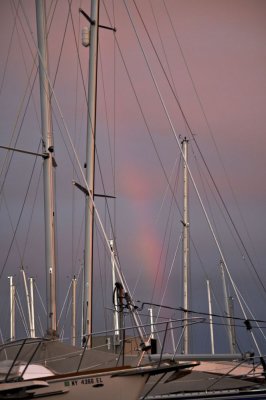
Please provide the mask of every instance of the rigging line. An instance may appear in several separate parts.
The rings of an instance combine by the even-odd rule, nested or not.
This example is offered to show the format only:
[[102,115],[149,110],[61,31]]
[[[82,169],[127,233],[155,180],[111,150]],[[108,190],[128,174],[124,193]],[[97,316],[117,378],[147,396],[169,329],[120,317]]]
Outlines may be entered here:
[[[8,160],[9,153],[10,151],[8,150],[5,157],[1,167],[0,176],[4,175],[3,181],[0,190],[0,195],[1,195],[7,176],[11,162],[13,158],[14,153],[12,150],[11,153],[12,153]],[[21,122],[18,131],[13,147],[16,147],[21,131],[29,104],[33,89],[34,84],[37,76],[37,73],[36,73],[32,87],[31,87],[29,95]],[[10,148],[12,143],[16,130],[19,123],[19,118],[22,111],[23,104],[26,97],[28,86],[28,84],[26,90],[26,91],[20,104],[19,111],[17,115],[11,137],[10,142]],[[8,164],[5,173],[4,172],[4,171],[5,164]]]
[[29,336],[29,329],[27,323],[27,322],[23,309],[20,297],[18,292],[16,290],[16,296],[15,301],[17,305],[17,307],[19,311],[21,318],[26,334],[26,336]]
[[[164,234],[161,248],[160,253],[159,259],[157,264],[156,273],[155,277],[154,282],[152,293],[152,301],[153,301],[155,294],[156,285],[159,278],[160,266],[162,259],[163,255],[164,245],[166,240],[167,230],[167,226],[166,227]],[[167,223],[165,224],[168,225],[170,217],[171,207],[170,207],[168,215]],[[174,197],[170,198],[173,199],[173,198]],[[171,203],[172,205],[172,202]]]
[[[37,319],[39,326],[39,331],[41,332],[40,337],[45,337],[44,329],[43,326],[39,313],[37,315]],[[37,328],[37,324],[36,322],[36,326]]]
[[[178,252],[182,237],[182,233],[179,237],[176,248],[175,252],[170,269],[167,279],[167,281],[165,285],[165,287],[162,298],[161,303],[162,306],[165,297],[167,288],[173,268],[175,264],[176,258]],[[159,314],[160,314],[161,308],[159,306],[158,315],[156,319],[156,323],[157,322]]]
[[[28,49],[31,55],[33,60],[34,60],[34,55],[30,45],[30,43],[27,36],[23,25],[19,14],[16,14],[18,15],[14,17],[14,12],[12,8],[13,16],[14,19],[15,17],[15,23],[16,27],[17,35],[19,42],[20,42],[20,36],[16,22],[16,20],[17,18],[20,24],[20,27],[24,35],[25,40],[27,44]],[[13,4],[13,8],[15,9],[14,0],[11,0],[11,4]],[[20,44],[21,51],[22,49],[21,42]],[[20,5],[20,2],[19,3]],[[23,51],[22,52],[23,54]]]
[[[197,141],[194,135],[190,126],[183,110],[181,104],[176,95],[174,91],[168,78],[164,68],[159,58],[158,54],[150,36],[148,32],[142,17],[140,13],[136,4],[135,0],[133,0],[134,3],[145,30],[159,62],[169,86],[174,96],[178,106],[186,124],[191,136],[194,141],[199,152],[213,184],[221,201],[223,206],[230,221],[232,225],[243,248],[258,279],[262,287],[264,292],[266,293],[266,289],[260,277],[245,245],[232,218],[226,205],[223,199],[219,189],[217,185],[202,153],[200,149]],[[182,55],[182,50],[181,53]],[[183,57],[185,60],[184,56]]]
[[[12,232],[13,236],[14,234],[14,227],[12,221],[11,214],[10,214],[4,191],[3,191],[2,195],[4,204],[6,209],[10,224]],[[16,237],[15,240],[15,244],[17,249],[19,260],[20,258],[20,263],[22,266],[22,257],[18,242],[17,241]]]
[[[95,148],[95,152],[98,165],[101,182],[103,191],[105,198],[106,199],[104,199],[108,215],[109,219],[110,226],[112,235],[114,238],[114,231],[113,224],[112,220],[109,206],[107,197],[107,193],[105,187],[102,171],[100,164],[99,156],[96,146]],[[118,254],[117,255],[118,257]]]
[[[217,322],[213,321],[212,324],[216,326],[226,327],[231,326],[227,323],[223,322]],[[234,323],[234,327],[242,329],[247,329],[246,327],[237,323]],[[252,329],[265,329],[266,327],[266,325],[261,327],[256,326],[252,326]],[[206,321],[201,322],[206,325],[210,325],[210,322],[206,320]],[[238,344],[237,342],[237,346],[239,346]]]
[[178,97],[177,92],[176,86],[174,80],[171,70],[170,65],[165,48],[162,38],[159,28],[158,22],[157,21],[156,16],[154,12],[154,8],[151,0],[149,0],[150,5],[152,12],[153,17],[155,22],[155,24],[160,41],[164,56],[170,76],[172,83],[172,87],[173,87],[177,97]]
[[65,25],[64,33],[63,34],[63,38],[61,43],[61,47],[60,48],[58,60],[55,73],[53,84],[53,87],[55,87],[55,85],[59,68],[62,55],[63,47],[64,47],[64,43],[66,35],[66,33],[68,25],[70,14],[70,12],[72,0],[70,1],[69,2],[69,6],[68,10],[67,19]]
[[[213,285],[211,280],[207,273],[203,263],[196,249],[196,253],[199,259],[200,263],[202,269],[204,274],[205,274],[205,279],[208,280],[209,280],[211,295],[211,296],[220,312],[222,312],[223,308],[223,305],[222,307],[219,300],[218,302],[218,299],[213,288],[214,285]],[[226,333],[227,335],[227,332]]]
[[[68,320],[72,304],[71,302],[70,295],[68,301],[68,302],[66,310],[63,324],[61,329],[60,340],[63,341],[65,339],[69,339],[69,337],[65,337],[64,339],[64,336],[66,324]],[[72,283],[71,281],[71,285],[72,287]]]
[[44,301],[42,299],[40,292],[36,283],[36,280],[34,280],[34,286],[35,288],[41,303],[41,305],[44,311],[45,315],[46,317],[47,315],[47,311],[45,307]]
[[60,321],[63,315],[64,310],[66,307],[66,310],[63,324],[62,325],[60,337],[61,340],[63,340],[64,335],[65,325],[70,309],[71,304],[70,293],[72,286],[72,280],[71,280],[66,294],[65,299],[62,306],[59,318],[57,323],[57,327],[59,327]]
[[[141,49],[148,68],[150,72],[153,82],[155,86],[163,108],[179,148],[188,170],[190,178],[192,182],[199,201],[201,205],[203,211],[210,230],[219,252],[222,259],[228,275],[233,287],[240,306],[243,314],[246,319],[246,312],[241,302],[237,291],[235,282],[234,282],[226,262],[220,245],[218,241],[203,203],[192,173],[188,164],[185,160],[184,154],[176,132],[169,114],[158,86],[158,84],[153,73],[150,65],[148,61],[147,56],[142,46],[138,35],[134,25],[132,19],[125,1],[124,1],[127,11],[130,20],[136,36],[138,40],[139,45]],[[253,333],[251,330],[251,333],[254,343],[257,348],[258,352],[261,353]],[[141,19],[143,21],[136,4],[135,0],[133,1]],[[169,81],[167,77],[168,83]]]
[[10,254],[13,244],[16,239],[16,235],[22,216],[26,202],[28,195],[34,172],[36,163],[38,157],[36,156],[34,161],[33,166],[28,184],[26,190],[26,191],[21,209],[19,215],[15,229],[13,233],[13,235],[5,260],[1,269],[0,277],[0,281],[1,280]]
[[[206,183],[209,188],[211,195],[213,192],[208,180],[204,178],[196,155],[193,150],[193,146],[192,148],[192,153],[194,157],[196,167],[202,187],[202,189],[204,193],[207,205],[212,221],[212,223],[216,232],[218,238],[220,243],[221,243],[221,239],[219,234],[219,230],[217,229],[217,225],[214,216],[211,204],[206,188]],[[223,215],[223,211],[216,198],[214,194],[213,193],[213,197],[216,204],[222,215]],[[231,231],[230,227],[227,228]],[[226,220],[225,220],[227,224],[228,226],[228,224]]]
[[[178,161],[177,174],[178,176],[179,174],[181,162],[181,156],[180,154],[178,158],[178,155],[176,159],[170,175],[169,182],[171,183],[176,167]],[[166,200],[167,195],[169,187],[169,186],[167,183],[165,190],[163,198],[161,204],[160,209],[159,209],[157,218],[155,222],[155,224],[157,224],[159,223],[159,219],[165,202]],[[175,194],[175,189],[173,191]],[[170,190],[171,192],[171,189]]]
[[[28,226],[24,248],[22,256],[22,264],[24,259],[24,258],[28,242],[29,238],[30,229],[32,220],[35,207],[37,199],[37,195],[39,190],[40,181],[41,179],[42,169],[40,169],[39,177],[38,178],[37,185],[35,193],[35,195],[33,203],[32,210],[29,223]],[[41,145],[41,141],[40,141],[38,150],[38,152]]]
[[[101,265],[102,265],[100,258],[99,240],[97,233],[96,235],[96,245],[98,256],[98,260],[99,266],[98,268],[100,276],[100,281],[102,294],[101,299],[102,297],[102,304],[104,315],[104,322],[105,330],[107,330],[107,311],[105,306],[106,302],[106,297],[105,299],[106,293],[106,291],[104,291],[104,287],[103,282],[110,282],[110,280],[104,280],[103,278]],[[98,234],[98,230],[96,230],[96,234],[97,232]],[[105,253],[106,255],[106,252]]]
[[114,181],[114,164],[112,156],[111,145],[110,131],[108,115],[107,108],[106,93],[104,79],[103,67],[102,60],[101,48],[99,44],[100,65],[102,80],[103,95],[104,101],[105,116],[106,120],[107,131],[108,141],[108,145],[109,149],[111,166],[112,172],[112,177]]
[[[81,284],[80,284],[83,288],[82,278],[83,266],[81,262],[80,261],[79,269],[76,275],[76,279],[77,285],[80,281],[81,278]],[[76,303],[79,304],[83,304],[83,298],[82,300],[83,290],[78,290],[78,294]],[[80,343],[81,341],[81,334],[78,333],[78,324],[76,324],[76,338],[80,338]],[[78,318],[78,312],[77,314],[77,320]],[[77,308],[80,309],[80,308],[81,307]],[[81,325],[82,327],[82,322]]]
[[141,268],[140,268],[138,273],[135,285],[132,291],[132,295],[134,299],[135,297],[135,293],[137,289],[139,283],[143,273],[143,269]]
[[[110,226],[112,235],[114,238],[114,231],[113,224],[111,216],[109,204],[108,205],[107,193],[105,187],[102,171],[98,152],[97,147],[95,147],[95,152],[98,166],[99,170],[100,178],[104,195],[105,197],[104,201],[105,201],[107,211],[109,219]],[[118,257],[118,254],[117,255]]]
[[138,308],[141,312],[145,306],[151,306],[165,309],[175,311],[185,311],[188,313],[201,315],[206,316],[211,316],[228,320],[233,320],[245,322],[248,320],[249,322],[266,323],[266,320],[246,318],[241,317],[229,316],[215,313],[211,313],[189,309],[184,309],[183,307],[179,307],[167,306],[156,303],[144,302],[140,300],[136,300],[136,303],[140,303],[142,305]]
[[[169,319],[169,317],[160,316],[157,314],[153,316],[155,317],[154,318],[158,319],[159,321],[160,319],[165,321],[166,323]],[[147,319],[150,318],[150,314],[148,313],[139,313],[139,315],[143,317],[147,317]],[[113,308],[106,307],[107,311],[109,311],[113,313],[116,311],[116,310],[117,309]],[[129,313],[128,311],[124,309],[124,313],[126,317]],[[147,326],[151,325],[152,324],[147,324]],[[171,319],[173,318],[175,317],[171,317]],[[174,313],[173,314],[174,316]]]
[[[109,250],[110,246],[109,241],[108,239],[108,250],[105,245],[103,249],[103,250],[105,253],[105,255],[109,255],[110,256],[111,254]],[[95,227],[96,232],[101,233],[101,230],[97,223],[96,222]],[[101,240],[103,245],[104,245],[104,239],[101,234],[100,237]],[[119,263],[119,260],[117,260],[118,262],[118,266],[121,270],[121,267]],[[115,257],[116,259],[118,258],[116,257]],[[117,254],[116,255],[117,257]]]
[[[0,327],[0,335],[1,341],[1,345],[5,346],[5,341],[3,335],[2,329]],[[4,347],[3,350],[3,352],[5,356],[5,360],[8,360],[7,351],[6,347]]]
[[[4,85],[5,75],[6,75],[7,67],[11,50],[11,48],[13,40],[16,24],[16,20],[18,12],[19,3],[18,1],[17,6],[15,9],[15,18],[11,34],[9,42],[7,56],[5,61],[3,73],[0,88],[0,95],[2,94],[2,90]],[[12,4],[11,7],[12,9]]]
[[[165,257],[165,264],[163,272],[163,276],[164,276],[166,269],[166,262],[168,258],[170,247],[170,239],[172,236],[173,228],[175,219],[178,220],[174,217],[172,217],[171,224],[168,235],[168,244]],[[170,216],[173,211],[173,196],[171,196],[171,202],[169,208],[169,212],[167,221],[166,226],[166,230],[169,225]],[[177,172],[175,181],[174,186],[174,190],[176,194],[177,190],[177,189],[179,181],[179,173]],[[179,171],[180,165],[179,163],[178,167],[178,171]],[[162,283],[161,285],[161,290],[162,288]],[[181,156],[180,159],[181,161]]]
[[73,282],[70,282],[65,298],[62,306],[60,314],[58,319],[57,324],[59,326],[60,321],[62,317],[64,310],[65,307],[67,302],[69,299],[69,294],[71,289],[72,283]]
[[76,254],[74,258],[73,267],[77,265],[78,261],[80,261],[78,257],[79,257],[79,253],[81,249],[80,250],[81,246],[82,237],[84,230],[85,209],[83,212],[82,224],[81,222],[79,236],[77,241],[77,245]]
[[[160,260],[157,267],[157,272],[153,289],[152,296],[152,300],[153,300],[155,293],[156,285],[159,271],[159,267],[162,256],[163,249],[166,241],[167,229],[167,228],[169,225],[170,218],[173,207],[174,198],[171,195],[171,204],[170,202],[168,217],[165,225],[165,232],[160,256]],[[166,269],[166,262],[169,250],[170,242],[168,239],[168,244],[165,259],[165,264],[163,272],[162,276],[163,275],[164,276]],[[177,187],[178,183],[178,177],[179,175],[177,173],[173,189],[174,191],[175,194],[176,192]],[[171,222],[171,226],[169,231],[169,235],[171,238],[171,231],[172,233],[174,219],[172,219]],[[160,288],[162,291],[162,281],[161,284],[161,288]],[[163,303],[162,299],[161,302],[162,303]]]

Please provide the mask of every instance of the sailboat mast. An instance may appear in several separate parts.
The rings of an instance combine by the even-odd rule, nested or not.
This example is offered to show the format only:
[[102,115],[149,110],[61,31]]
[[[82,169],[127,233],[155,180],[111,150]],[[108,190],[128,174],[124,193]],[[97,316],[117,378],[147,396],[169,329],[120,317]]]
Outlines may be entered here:
[[21,270],[23,278],[25,290],[27,306],[28,310],[28,317],[29,321],[30,335],[31,339],[33,337],[35,337],[31,335],[33,335],[32,324],[31,305],[30,295],[29,293],[26,276],[25,271],[23,267],[23,265],[21,269]]
[[30,299],[31,317],[31,337],[36,337],[35,332],[35,316],[34,299],[34,278],[32,277],[29,278],[30,286]]
[[48,78],[48,55],[47,42],[46,15],[45,4],[43,0],[36,0],[36,12],[39,58],[39,70],[40,92],[41,116],[41,122],[43,150],[44,157],[43,166],[44,194],[45,231],[45,251],[47,276],[48,306],[48,334],[55,335],[57,327],[56,308],[56,268],[55,245],[55,217],[54,172],[54,167],[55,163],[53,157],[54,148],[53,143],[52,121],[51,114],[51,96]]
[[75,276],[74,277],[72,280],[72,314],[71,333],[71,341],[73,346],[77,345],[76,344],[76,292],[77,280]]
[[225,312],[226,316],[228,317],[226,321],[228,333],[229,343],[230,349],[230,353],[233,354],[234,354],[235,348],[233,336],[234,336],[232,332],[232,327],[230,318],[231,316],[230,312],[229,297],[227,291],[227,289],[225,277],[224,265],[222,261],[221,260],[220,264],[222,279],[222,283],[224,296]]
[[[91,3],[91,13],[90,17],[92,21],[90,27],[90,39],[89,62],[88,102],[87,142],[86,149],[86,179],[92,198],[94,197],[95,163],[95,150],[96,116],[97,82],[98,47],[99,5],[99,0],[93,0]],[[89,195],[86,196],[85,213],[85,248],[84,271],[84,296],[83,319],[83,336],[89,335],[88,347],[91,347],[92,319],[92,303],[93,281],[93,237],[94,209],[93,204]]]
[[215,354],[214,341],[213,323],[212,309],[211,294],[210,288],[210,284],[209,280],[206,281],[207,285],[208,305],[209,315],[210,336],[211,340],[211,354]]
[[184,321],[184,325],[183,348],[184,354],[189,354],[189,340],[188,317],[188,288],[189,266],[189,222],[188,199],[188,170],[187,166],[188,158],[188,141],[185,137],[182,142],[183,158],[183,191],[184,189],[183,198],[183,253],[183,307],[185,311],[183,315]]
[[10,293],[10,341],[14,341],[15,339],[15,297],[16,289],[14,284],[13,283],[13,276],[9,276],[8,279],[9,279]]

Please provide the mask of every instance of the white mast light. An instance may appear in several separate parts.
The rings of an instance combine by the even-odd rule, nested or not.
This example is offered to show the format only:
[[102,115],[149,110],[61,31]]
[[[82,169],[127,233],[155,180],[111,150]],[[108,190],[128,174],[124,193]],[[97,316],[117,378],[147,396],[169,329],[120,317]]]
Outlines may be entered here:
[[90,31],[88,27],[87,26],[82,28],[82,44],[84,47],[88,47],[90,44]]

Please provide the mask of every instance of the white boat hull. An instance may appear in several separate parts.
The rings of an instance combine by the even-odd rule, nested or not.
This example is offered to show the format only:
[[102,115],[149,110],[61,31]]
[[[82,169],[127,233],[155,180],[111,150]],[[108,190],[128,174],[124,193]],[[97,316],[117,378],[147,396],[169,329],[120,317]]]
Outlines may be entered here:
[[62,393],[65,400],[102,400],[106,399],[125,400],[123,399],[132,400],[138,399],[142,391],[147,380],[147,375],[123,376],[114,376],[110,373],[102,374],[104,373],[86,374],[77,376],[58,378],[53,378],[46,380],[49,386],[47,387],[35,390],[32,397],[55,399],[62,398]]

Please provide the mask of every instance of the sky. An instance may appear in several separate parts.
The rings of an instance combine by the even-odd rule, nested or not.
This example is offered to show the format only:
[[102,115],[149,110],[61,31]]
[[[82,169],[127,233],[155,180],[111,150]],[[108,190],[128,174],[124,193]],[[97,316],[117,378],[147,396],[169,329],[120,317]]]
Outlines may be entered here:
[[[101,29],[100,34],[98,85],[96,192],[116,195],[116,201],[108,200],[120,263],[136,300],[156,302],[178,307],[182,305],[181,241],[182,218],[173,199],[173,191],[182,214],[182,167],[178,139],[189,137],[189,164],[199,192],[213,226],[234,280],[258,317],[264,319],[265,292],[255,277],[254,270],[237,237],[203,164],[198,146],[261,279],[265,284],[266,193],[265,189],[266,63],[266,3],[262,0],[165,0],[139,1],[105,0],[100,6],[101,24],[116,27],[115,40],[112,31]],[[18,153],[14,154],[7,173],[7,163],[10,156],[1,148],[0,157],[1,184],[0,221],[1,268],[3,272],[0,283],[4,295],[8,298],[8,276],[15,273],[22,304],[24,294],[19,270],[22,263],[29,276],[34,276],[41,295],[45,298],[44,244],[41,161]],[[32,60],[36,53],[34,1],[30,0],[21,3],[4,0],[0,3],[1,32],[0,39],[0,119],[1,145],[37,151],[41,136],[38,80],[34,84],[27,110],[22,118],[29,96],[28,79],[33,85],[36,69]],[[85,159],[86,116],[84,86],[87,91],[88,49],[81,47],[80,28],[87,23],[77,10],[81,6],[88,14],[90,2],[72,1],[72,14],[68,14],[67,2],[48,2],[47,9],[53,17],[48,38],[51,82],[55,79],[54,92],[83,166]],[[84,198],[72,185],[73,179],[81,182],[81,176],[72,172],[77,165],[53,98],[53,119],[56,163],[58,292],[60,310],[73,275],[80,274],[83,259]],[[219,271],[220,255],[216,249],[191,181],[190,182],[191,281],[191,309],[207,309],[206,277],[210,278],[215,295],[221,294],[221,280]],[[96,228],[95,251],[95,293],[105,292],[94,304],[97,309],[103,305],[110,324],[110,282],[111,276],[108,250],[102,250],[102,237]],[[99,198],[96,203],[108,236],[113,236],[104,201]],[[20,213],[34,165],[34,172],[21,218]],[[168,117],[158,96],[149,67],[159,88]],[[8,315],[1,330],[4,337],[8,337]],[[221,300],[216,313],[223,313]],[[141,49],[132,25],[140,37]],[[64,326],[65,310],[59,325]],[[16,229],[15,241],[9,247]],[[187,120],[185,124],[179,105]],[[236,304],[236,315],[241,312]]]

